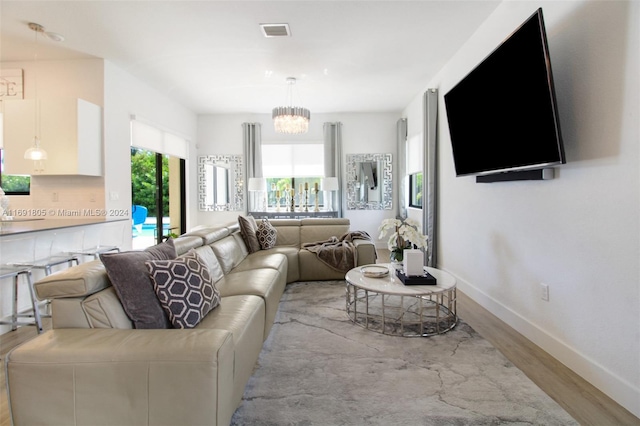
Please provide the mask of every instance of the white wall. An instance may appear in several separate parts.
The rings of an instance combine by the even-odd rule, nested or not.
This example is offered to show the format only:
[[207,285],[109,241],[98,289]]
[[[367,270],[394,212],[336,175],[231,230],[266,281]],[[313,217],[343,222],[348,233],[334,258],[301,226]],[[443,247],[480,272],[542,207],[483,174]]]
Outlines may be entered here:
[[187,213],[187,228],[196,225],[197,199],[195,173],[197,155],[195,145],[197,126],[197,116],[193,112],[174,102],[142,81],[137,79],[108,61],[105,61],[104,82],[104,170],[106,206],[107,210],[132,209],[130,152],[131,132],[130,127],[131,115],[135,115],[163,129],[184,137],[189,141],[189,158],[186,163]]
[[[636,2],[548,1],[533,2],[505,1],[425,89],[436,86],[440,92],[438,130],[439,167],[438,178],[438,266],[456,275],[460,289],[636,415],[640,417],[640,298],[639,153],[639,51],[640,4]],[[555,180],[477,184],[472,176],[455,178],[443,95],[501,42],[506,36],[538,8],[543,7],[568,164],[557,168]],[[421,122],[421,97],[420,93],[405,111],[410,126]],[[540,282],[549,285],[550,301],[541,301]],[[479,140],[487,136],[478,128]]]
[[[262,141],[323,141],[323,122],[342,121],[343,155],[343,179],[345,178],[346,154],[375,153],[392,153],[394,171],[397,167],[396,148],[396,122],[401,115],[397,113],[344,113],[316,114],[312,113],[309,132],[299,136],[276,134],[273,128],[270,114],[224,114],[199,116],[198,125],[198,155],[222,155],[243,154],[243,145],[242,122],[261,122]],[[395,193],[392,210],[367,211],[346,210],[346,199],[343,195],[344,217],[351,219],[351,228],[366,231],[376,240],[378,236],[377,229],[382,220],[389,217],[395,217],[397,201]],[[198,224],[223,223],[229,221],[235,221],[241,212],[198,212]],[[380,242],[379,247],[385,247],[384,242]]]

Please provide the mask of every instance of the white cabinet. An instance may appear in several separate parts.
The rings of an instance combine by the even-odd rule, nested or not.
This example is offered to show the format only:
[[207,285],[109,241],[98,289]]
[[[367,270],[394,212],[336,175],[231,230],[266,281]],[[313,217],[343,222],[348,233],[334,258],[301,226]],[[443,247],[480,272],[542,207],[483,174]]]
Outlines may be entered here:
[[[40,145],[47,153],[48,158],[44,163],[44,170],[38,175],[79,175],[102,176],[102,111],[101,107],[81,99],[64,98],[62,99],[43,99],[38,101],[40,120]],[[35,100],[13,100],[4,102],[4,168],[6,174],[36,174],[33,161],[24,159],[24,152],[32,145],[35,134]]]

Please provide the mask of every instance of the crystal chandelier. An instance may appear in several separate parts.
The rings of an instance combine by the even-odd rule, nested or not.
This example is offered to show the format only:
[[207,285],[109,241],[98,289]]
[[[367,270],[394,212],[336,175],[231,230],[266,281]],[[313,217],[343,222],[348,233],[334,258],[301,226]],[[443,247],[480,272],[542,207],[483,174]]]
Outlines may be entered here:
[[299,134],[306,133],[308,129],[310,117],[310,112],[308,109],[301,107],[293,106],[293,86],[296,82],[296,78],[290,77],[286,79],[288,85],[287,98],[286,103],[290,106],[282,106],[274,108],[272,112],[272,116],[276,132],[288,134]]

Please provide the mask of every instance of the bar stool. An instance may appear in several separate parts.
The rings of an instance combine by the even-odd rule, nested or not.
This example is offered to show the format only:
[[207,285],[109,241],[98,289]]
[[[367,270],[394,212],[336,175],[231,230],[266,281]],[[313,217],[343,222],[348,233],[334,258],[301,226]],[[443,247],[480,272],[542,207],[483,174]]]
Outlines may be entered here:
[[99,234],[98,238],[91,238],[88,234],[87,230],[82,231],[80,248],[71,251],[71,255],[92,257],[94,260],[98,259],[101,253],[116,252],[120,252],[120,247],[124,240],[124,233],[125,229],[123,224],[118,223],[114,224],[101,225],[104,227]]
[[[31,270],[36,269],[42,270],[46,276],[53,274],[53,267],[66,264],[69,267],[80,264],[79,259],[77,255],[64,251],[58,242],[60,236],[57,232],[50,236],[44,235],[29,239],[24,239],[28,242],[22,244],[31,248],[26,251],[31,253],[30,259],[21,259],[11,262],[7,262],[8,266],[21,267],[25,267]],[[43,315],[37,308],[33,315],[50,318],[52,316],[49,312],[50,306],[50,300],[44,300],[45,313]],[[37,301],[34,291],[33,299]]]
[[[29,267],[21,267],[6,265],[0,265],[0,280],[7,278],[13,278],[12,316],[10,321],[0,321],[0,324],[12,326],[11,331],[16,330],[19,325],[36,325],[38,334],[43,332],[41,316],[38,307],[38,302],[35,293],[31,271]],[[18,306],[19,280],[20,276],[24,276],[27,282],[32,305],[33,315],[18,313]],[[17,319],[20,317],[30,317],[34,318],[34,322],[22,322]]]
[[[52,237],[41,236],[34,238],[33,253],[30,260],[19,261],[11,263],[11,265],[29,267],[33,269],[40,269],[44,271],[45,275],[51,275],[53,267],[65,264],[69,267],[80,264],[78,256],[57,246],[59,234],[54,233]],[[40,243],[41,240],[49,241],[44,243]],[[46,249],[40,250],[42,246]]]

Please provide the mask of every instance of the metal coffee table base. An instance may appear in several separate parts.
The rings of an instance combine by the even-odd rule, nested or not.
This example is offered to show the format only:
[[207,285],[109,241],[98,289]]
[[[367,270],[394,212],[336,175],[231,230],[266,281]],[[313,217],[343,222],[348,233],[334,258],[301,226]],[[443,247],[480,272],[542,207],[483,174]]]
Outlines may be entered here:
[[426,337],[444,333],[455,327],[457,323],[456,304],[456,287],[440,292],[426,295],[414,296],[381,293],[357,287],[347,282],[346,291],[346,311],[349,318],[352,322],[366,329],[389,335],[409,337]]

